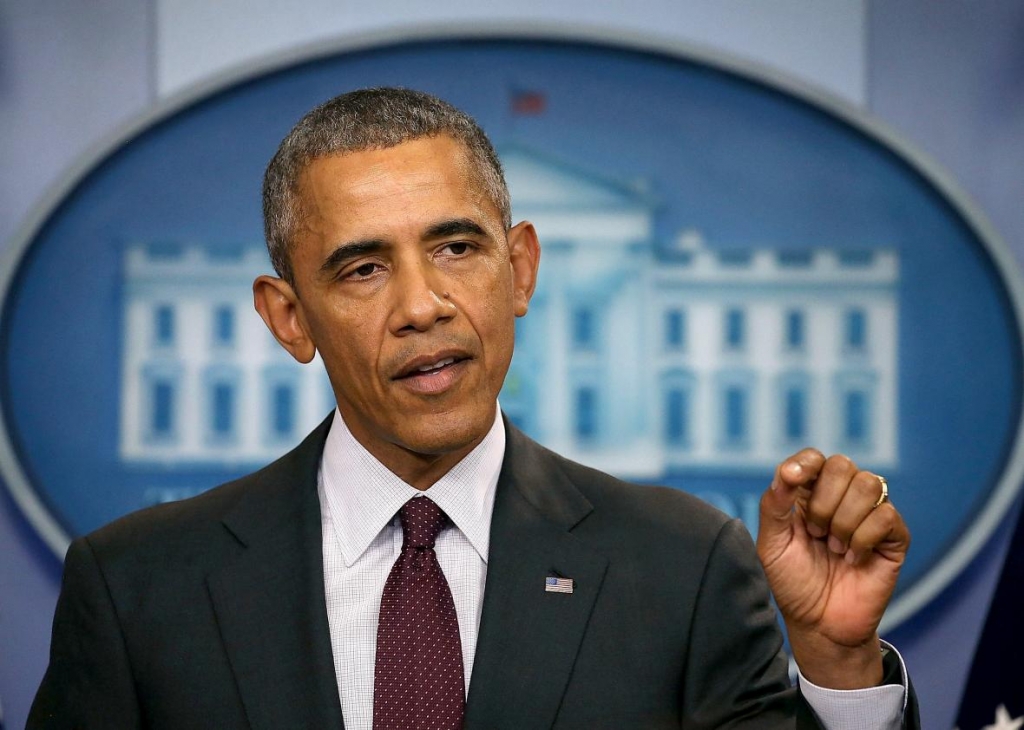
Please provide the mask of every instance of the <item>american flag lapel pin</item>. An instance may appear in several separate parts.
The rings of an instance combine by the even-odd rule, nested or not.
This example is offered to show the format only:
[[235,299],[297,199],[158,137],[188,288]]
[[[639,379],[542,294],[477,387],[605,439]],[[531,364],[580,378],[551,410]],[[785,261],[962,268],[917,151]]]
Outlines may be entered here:
[[572,594],[574,589],[574,579],[551,575],[545,578],[545,592]]

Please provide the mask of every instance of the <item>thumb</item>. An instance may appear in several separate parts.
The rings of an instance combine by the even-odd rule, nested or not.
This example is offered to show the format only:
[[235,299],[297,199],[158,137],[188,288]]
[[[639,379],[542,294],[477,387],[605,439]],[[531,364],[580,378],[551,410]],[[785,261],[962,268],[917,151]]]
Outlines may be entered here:
[[760,521],[758,535],[758,547],[765,548],[781,539],[785,545],[791,537],[795,519],[794,508],[798,494],[799,486],[806,482],[805,470],[801,464],[792,459],[784,462],[776,468],[772,481],[763,494],[760,503]]

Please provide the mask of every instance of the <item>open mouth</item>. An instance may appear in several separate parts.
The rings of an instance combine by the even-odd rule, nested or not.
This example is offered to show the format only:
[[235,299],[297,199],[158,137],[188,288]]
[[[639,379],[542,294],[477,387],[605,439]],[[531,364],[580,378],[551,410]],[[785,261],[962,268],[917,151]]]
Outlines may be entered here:
[[422,374],[427,374],[437,372],[448,366],[454,364],[457,358],[449,357],[432,364],[421,366],[416,369],[413,374],[419,373]]
[[404,379],[435,375],[442,373],[453,368],[469,358],[462,356],[452,355],[443,357],[427,362],[412,365],[403,370],[395,379]]
[[411,362],[396,376],[395,381],[411,392],[421,396],[434,397],[447,393],[459,383],[463,381],[469,357],[462,354],[441,353],[418,358]]

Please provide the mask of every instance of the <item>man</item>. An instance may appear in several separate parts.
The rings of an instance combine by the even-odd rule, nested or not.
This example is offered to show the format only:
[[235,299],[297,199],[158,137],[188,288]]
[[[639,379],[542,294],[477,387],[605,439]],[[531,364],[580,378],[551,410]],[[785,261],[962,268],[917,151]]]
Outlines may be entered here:
[[[311,112],[289,133],[268,168],[263,188],[267,242],[279,278],[260,276],[254,284],[255,306],[281,345],[304,364],[320,351],[338,401],[338,410],[294,451],[259,472],[188,501],[143,511],[75,541],[69,550],[47,672],[32,711],[28,727],[306,728],[538,728],[897,727],[918,722],[899,657],[881,648],[876,631],[908,548],[909,535],[881,480],[845,459],[806,450],[781,464],[763,498],[758,548],[763,573],[743,527],[681,491],[632,486],[557,456],[529,440],[501,417],[496,401],[512,355],[515,318],[526,314],[536,280],[541,248],[531,223],[511,224],[507,189],[493,148],[473,120],[436,98],[407,90],[377,89],[344,94]],[[802,677],[800,691],[791,688],[764,573],[784,618]]]

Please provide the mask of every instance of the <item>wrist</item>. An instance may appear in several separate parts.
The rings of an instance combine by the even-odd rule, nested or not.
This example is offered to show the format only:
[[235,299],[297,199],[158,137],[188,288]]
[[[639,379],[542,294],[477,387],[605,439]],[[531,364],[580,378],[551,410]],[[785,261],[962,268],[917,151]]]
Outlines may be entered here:
[[879,686],[882,682],[884,674],[881,647],[877,635],[863,644],[852,646],[838,644],[820,635],[798,636],[790,634],[790,644],[794,658],[804,678],[822,688],[842,690],[860,689]]

